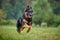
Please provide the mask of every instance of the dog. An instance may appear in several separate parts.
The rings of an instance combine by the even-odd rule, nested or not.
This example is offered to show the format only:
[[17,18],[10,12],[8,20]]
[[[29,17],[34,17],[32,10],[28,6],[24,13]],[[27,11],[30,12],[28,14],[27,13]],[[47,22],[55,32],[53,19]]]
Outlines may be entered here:
[[22,16],[18,18],[17,23],[17,32],[20,33],[21,33],[21,32],[24,28],[28,28],[27,33],[31,30],[32,20],[32,14],[33,12],[32,7],[31,7],[28,5],[25,10],[23,15]]

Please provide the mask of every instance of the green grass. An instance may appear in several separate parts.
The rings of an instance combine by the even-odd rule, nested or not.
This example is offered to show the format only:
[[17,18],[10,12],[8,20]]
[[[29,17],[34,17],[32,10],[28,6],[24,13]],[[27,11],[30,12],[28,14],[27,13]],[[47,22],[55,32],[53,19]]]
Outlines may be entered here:
[[0,27],[0,40],[60,40],[60,29],[56,28],[43,28],[37,27],[33,27],[29,33],[26,33],[27,28],[23,30],[21,34],[18,34],[15,27],[11,28],[6,27],[8,28]]

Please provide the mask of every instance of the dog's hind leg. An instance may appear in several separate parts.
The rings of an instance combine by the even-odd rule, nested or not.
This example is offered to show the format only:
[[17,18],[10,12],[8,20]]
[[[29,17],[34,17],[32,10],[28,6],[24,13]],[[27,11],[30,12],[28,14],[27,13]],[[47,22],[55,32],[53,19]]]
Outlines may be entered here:
[[22,26],[20,29],[19,33],[21,33],[21,31],[23,31],[25,27]]
[[20,29],[20,34],[22,30],[22,26]]
[[22,27],[22,31],[23,31],[25,27]]
[[22,27],[19,27],[18,32],[20,34],[22,30]]

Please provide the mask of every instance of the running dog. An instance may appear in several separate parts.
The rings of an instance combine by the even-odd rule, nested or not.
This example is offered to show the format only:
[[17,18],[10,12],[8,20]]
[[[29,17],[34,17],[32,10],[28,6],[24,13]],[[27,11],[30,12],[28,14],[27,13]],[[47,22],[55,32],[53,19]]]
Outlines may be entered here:
[[21,33],[21,32],[24,28],[28,28],[27,33],[31,30],[32,20],[32,14],[33,12],[32,7],[28,6],[27,6],[25,10],[23,15],[22,16],[18,18],[17,23],[17,32],[20,33]]

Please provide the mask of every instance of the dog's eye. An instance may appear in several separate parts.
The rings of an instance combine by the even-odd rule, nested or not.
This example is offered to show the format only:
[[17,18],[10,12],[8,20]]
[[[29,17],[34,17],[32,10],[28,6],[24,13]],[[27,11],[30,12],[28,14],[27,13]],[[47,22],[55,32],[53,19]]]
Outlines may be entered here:
[[31,13],[34,11],[31,9],[29,9],[28,12]]
[[34,11],[28,11],[28,13],[32,13]]

